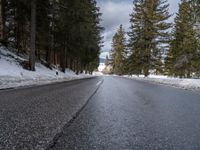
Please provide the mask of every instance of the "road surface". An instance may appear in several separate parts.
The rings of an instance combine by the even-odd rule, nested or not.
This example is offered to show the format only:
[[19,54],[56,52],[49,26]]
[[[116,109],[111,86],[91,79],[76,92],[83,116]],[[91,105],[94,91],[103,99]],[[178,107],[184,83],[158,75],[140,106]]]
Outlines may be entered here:
[[200,94],[166,86],[147,83],[119,77],[99,77],[97,78],[37,87],[5,91],[0,92],[0,149],[30,149],[73,150],[111,150],[115,149],[120,150],[158,150],[162,149],[171,150],[200,150]]
[[96,84],[101,80],[98,78],[91,78],[93,79],[80,80],[69,82],[60,83],[49,85],[40,86],[25,88],[16,89],[3,91],[0,91],[0,150],[37,150],[44,149],[53,143],[54,139],[60,134],[63,128],[72,118],[76,117],[78,111],[86,104],[88,100],[94,93],[97,89],[99,85]]
[[200,95],[191,92],[169,87],[142,82],[116,77],[105,77],[104,82],[99,90],[92,98],[86,107],[69,127],[64,128],[62,136],[52,148],[54,150],[59,149],[72,150],[76,149],[93,150],[97,149],[104,150],[182,150],[200,150]]

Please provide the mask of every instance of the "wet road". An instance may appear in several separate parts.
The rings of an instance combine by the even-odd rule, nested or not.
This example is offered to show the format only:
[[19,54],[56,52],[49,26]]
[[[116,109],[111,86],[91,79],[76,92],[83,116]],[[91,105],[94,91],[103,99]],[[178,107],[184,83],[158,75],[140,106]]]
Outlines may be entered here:
[[41,150],[45,149],[52,143],[54,138],[59,135],[63,128],[71,119],[75,117],[77,112],[86,104],[88,100],[95,92],[99,86],[98,84],[101,79],[99,78],[90,78],[92,79],[79,80],[73,81],[40,86],[22,88],[10,90],[0,91],[0,150]]
[[200,150],[200,96],[196,93],[179,89],[137,81],[116,77],[104,77],[104,81],[103,83],[97,92],[90,100],[86,107],[81,112],[76,119],[65,127],[61,136],[50,149],[59,150],[82,150],[144,150]]

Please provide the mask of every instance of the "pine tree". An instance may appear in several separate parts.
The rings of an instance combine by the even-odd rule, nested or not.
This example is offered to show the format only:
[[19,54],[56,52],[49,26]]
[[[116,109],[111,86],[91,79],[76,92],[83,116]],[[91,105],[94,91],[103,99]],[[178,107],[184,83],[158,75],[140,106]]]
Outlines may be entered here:
[[124,54],[126,50],[126,45],[125,32],[122,25],[121,24],[117,32],[114,36],[113,38],[112,49],[112,62],[113,70],[115,74],[120,75],[124,74],[125,65],[124,61],[125,63],[125,58]]
[[45,0],[41,1],[36,1],[37,5],[36,26],[37,26],[36,31],[36,54],[39,60],[41,60],[42,57],[45,57],[45,59],[47,62],[47,66],[50,67],[51,63],[51,57],[52,53],[51,42],[52,42],[51,37],[52,36],[51,32],[50,27],[52,24],[50,24],[50,19],[52,22],[52,12],[50,6],[50,1],[48,0]]
[[192,72],[195,72],[195,61],[197,56],[199,55],[197,49],[198,48],[198,44],[196,36],[197,31],[195,27],[196,22],[195,15],[191,12],[192,4],[191,6],[191,1],[186,0],[182,0],[180,5],[179,6],[179,11],[175,19],[175,26],[173,32],[173,39],[171,43],[170,50],[168,54],[167,60],[166,64],[171,75],[182,77],[190,77]]
[[165,49],[164,44],[165,46],[168,42],[169,34],[168,30],[171,26],[172,25],[166,21],[171,17],[171,16],[168,11],[169,4],[167,4],[167,0],[136,0],[134,3],[133,12],[131,15],[131,20],[130,18],[131,26],[131,31],[129,34],[130,38],[129,45],[131,48],[132,54],[130,57],[131,61],[130,65],[137,74],[142,73],[146,76],[150,75],[149,74],[150,69],[152,70],[156,70],[156,72],[161,72],[163,68],[159,67],[162,66],[162,60],[161,62],[163,49]]
[[105,64],[106,67],[108,67],[110,63],[109,64],[109,59],[108,55],[106,55]]
[[195,26],[196,32],[197,46],[198,44],[197,49],[197,53],[194,59],[194,65],[196,76],[200,76],[200,0],[195,0],[193,1],[192,2],[193,7],[192,5],[192,7],[194,11],[195,20],[196,22]]
[[128,60],[129,64],[128,65],[129,69],[129,73],[132,74],[140,74],[142,73],[143,65],[142,61],[143,63],[144,50],[143,52],[144,46],[143,48],[144,41],[142,37],[142,23],[144,17],[143,16],[143,3],[145,3],[141,0],[138,0],[134,1],[133,13],[129,16],[131,16],[130,23],[131,21],[131,28],[130,26],[131,32],[128,33],[129,37],[129,46],[131,51],[131,55],[130,55]]
[[[63,60],[61,64],[62,68],[65,68],[66,64],[65,62],[68,62],[70,67],[72,65],[73,70],[77,72],[78,73],[83,71],[83,69],[90,68],[96,63],[95,67],[97,67],[98,61],[98,57],[100,52],[101,42],[101,38],[100,33],[102,29],[100,25],[100,18],[98,18],[102,15],[99,13],[99,9],[96,5],[96,1],[92,0],[83,1],[79,0],[74,0],[76,1],[66,1],[60,2],[66,9],[62,9],[61,13],[60,11],[60,16],[58,24],[57,33],[59,37],[58,45],[59,45],[64,48],[61,53],[65,53],[65,54],[61,56],[68,55],[60,59]],[[68,60],[66,61],[65,59],[67,56]],[[67,52],[66,54],[65,52],[67,48]],[[95,61],[95,63],[92,62]]]
[[6,0],[5,3],[5,12],[6,30],[6,41],[12,46],[18,50],[18,53],[27,52],[30,46],[29,44],[30,38],[30,32],[29,25],[28,21],[30,17],[30,13],[27,1],[23,0],[16,0],[18,1],[12,0]]
[[29,54],[30,61],[22,63],[24,67],[31,70],[35,70],[35,59],[39,59],[50,68],[52,63],[60,66],[63,73],[67,67],[79,73],[85,70],[90,72],[96,68],[97,68],[99,62],[98,58],[102,44],[102,39],[101,34],[102,28],[100,24],[101,19],[100,18],[101,14],[99,11],[96,0],[57,0],[45,0],[41,1],[37,0],[31,0],[31,4],[29,0],[6,0],[5,7],[5,14],[8,44],[18,50],[18,54],[22,53]]

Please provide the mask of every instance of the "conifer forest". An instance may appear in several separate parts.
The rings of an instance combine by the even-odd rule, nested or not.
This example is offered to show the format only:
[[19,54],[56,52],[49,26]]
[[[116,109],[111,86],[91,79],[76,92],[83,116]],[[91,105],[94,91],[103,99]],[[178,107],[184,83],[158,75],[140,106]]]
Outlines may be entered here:
[[[48,67],[51,68],[52,65],[58,65],[64,73],[67,67],[78,74],[84,71],[92,73],[99,66],[99,57],[104,40],[101,33],[105,29],[101,25],[101,13],[96,0],[41,0],[1,0],[0,27],[0,37],[1,43],[16,49],[18,54],[27,54],[29,59],[20,64],[25,68],[34,71],[36,61],[40,61]],[[109,62],[112,67],[112,73],[119,75],[130,74],[142,74],[147,76],[151,73],[183,78],[200,77],[200,0],[181,0],[179,7],[178,13],[174,14],[170,14],[168,0],[134,0],[132,13],[130,15],[130,27],[128,31],[125,31],[122,23],[114,36],[112,43],[111,57]],[[174,22],[169,21],[172,16],[176,16]]]
[[[146,76],[152,73],[158,75],[164,75],[183,78],[199,77],[200,75],[200,1],[196,0],[181,0],[179,7],[178,14],[170,14],[169,9],[169,5],[167,0],[135,0],[133,3],[133,11],[130,15],[130,31],[126,33],[122,25],[119,28],[113,39],[111,55],[112,59],[113,71],[114,73],[119,75],[126,74],[134,74],[138,75],[142,74]],[[174,24],[168,20],[174,15],[175,15],[175,19]]]

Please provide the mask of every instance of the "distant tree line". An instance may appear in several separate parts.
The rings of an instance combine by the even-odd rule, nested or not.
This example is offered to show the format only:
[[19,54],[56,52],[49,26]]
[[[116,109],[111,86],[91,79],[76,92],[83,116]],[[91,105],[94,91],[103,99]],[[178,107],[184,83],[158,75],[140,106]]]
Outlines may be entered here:
[[169,18],[174,14],[169,14],[169,5],[167,0],[135,0],[133,3],[133,11],[130,16],[130,22],[131,24],[130,31],[127,33],[129,37],[127,41],[126,34],[121,24],[119,29],[113,38],[112,51],[112,58],[113,72],[120,75],[125,74],[135,74],[137,75],[142,74],[147,76],[151,73],[157,74],[161,74],[179,77],[183,78],[187,77],[189,78],[193,76],[200,77],[200,0],[181,0],[179,6],[179,10],[175,18],[175,23],[173,24],[169,22]]
[[51,68],[52,64],[57,65],[58,63],[64,73],[66,68],[69,68],[79,73],[85,70],[91,72],[98,67],[100,50],[102,43],[101,31],[104,29],[100,25],[100,20],[101,14],[97,5],[96,0],[0,0],[1,8],[0,18],[1,42],[11,46],[17,50],[18,54],[29,54],[29,62],[25,62],[24,66],[28,69],[35,71],[35,63],[36,59],[39,60]]

